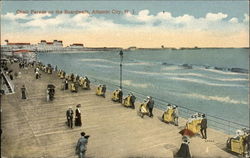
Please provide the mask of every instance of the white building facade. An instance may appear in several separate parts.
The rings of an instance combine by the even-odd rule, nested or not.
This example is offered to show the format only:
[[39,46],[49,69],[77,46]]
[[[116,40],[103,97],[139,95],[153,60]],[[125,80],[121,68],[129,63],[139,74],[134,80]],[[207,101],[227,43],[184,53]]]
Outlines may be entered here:
[[62,41],[58,40],[54,40],[53,42],[48,42],[45,40],[41,40],[41,42],[37,44],[36,49],[36,51],[43,52],[58,51],[63,50],[63,45]]

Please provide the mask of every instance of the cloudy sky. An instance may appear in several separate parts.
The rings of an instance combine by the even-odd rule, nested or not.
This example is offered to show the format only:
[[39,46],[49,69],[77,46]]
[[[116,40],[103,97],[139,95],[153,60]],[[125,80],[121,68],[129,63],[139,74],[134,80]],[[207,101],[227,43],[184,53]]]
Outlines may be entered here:
[[50,41],[55,39],[59,40],[63,40],[64,46],[74,43],[84,43],[87,47],[102,46],[110,47],[108,46],[122,47],[126,48],[131,46],[144,47],[161,47],[162,44],[166,47],[192,47],[196,46],[201,47],[249,47],[249,18],[248,1],[209,1],[206,0],[202,1],[117,1],[82,1],[41,1],[37,2],[31,1],[1,1],[1,44],[6,38],[11,42],[24,42],[37,43],[41,40],[45,40]]

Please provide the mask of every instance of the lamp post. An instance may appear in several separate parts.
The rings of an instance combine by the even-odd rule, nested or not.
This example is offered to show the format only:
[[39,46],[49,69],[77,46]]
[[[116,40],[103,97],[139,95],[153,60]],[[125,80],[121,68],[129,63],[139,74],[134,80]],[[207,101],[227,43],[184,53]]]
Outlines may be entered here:
[[121,50],[119,54],[120,56],[120,89],[122,89],[122,67],[123,55],[123,51]]

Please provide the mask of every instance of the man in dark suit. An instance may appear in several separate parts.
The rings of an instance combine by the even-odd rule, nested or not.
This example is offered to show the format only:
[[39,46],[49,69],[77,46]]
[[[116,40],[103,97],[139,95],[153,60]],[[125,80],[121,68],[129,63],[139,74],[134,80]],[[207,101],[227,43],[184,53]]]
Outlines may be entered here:
[[119,91],[118,95],[119,101],[118,99],[119,103],[122,103],[123,95],[123,93],[121,89],[119,89]]
[[73,113],[72,107],[69,107],[69,108],[66,113],[68,127],[73,128],[73,117],[74,111]]
[[102,88],[103,97],[105,98],[106,89],[106,85],[103,85]]
[[202,139],[207,139],[207,134],[206,130],[207,128],[207,120],[205,114],[203,114],[202,117],[203,117],[201,123],[201,127],[200,131],[202,136]]
[[146,99],[150,100],[148,102],[149,113],[149,117],[153,117],[153,113],[152,113],[154,106],[154,101],[151,96],[147,96],[149,97]]
[[22,98],[22,99],[26,99],[26,89],[24,84],[21,88]]
[[130,99],[133,110],[135,107],[134,103],[135,103],[136,98],[133,94],[132,92],[131,95],[131,99]]

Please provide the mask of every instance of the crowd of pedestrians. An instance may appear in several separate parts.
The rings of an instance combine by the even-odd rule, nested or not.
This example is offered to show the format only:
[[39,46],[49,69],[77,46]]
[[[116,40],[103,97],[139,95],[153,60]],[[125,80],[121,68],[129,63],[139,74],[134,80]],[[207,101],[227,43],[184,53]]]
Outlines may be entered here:
[[[87,76],[82,77],[76,74],[67,75],[65,71],[61,70],[58,70],[57,65],[54,69],[50,64],[46,66],[40,63],[32,63],[19,62],[19,68],[21,69],[27,66],[31,65],[34,69],[35,75],[35,79],[41,78],[41,71],[50,74],[54,71],[56,72],[58,77],[62,80],[62,90],[66,90],[70,89],[71,92],[78,93],[79,88],[86,89],[90,89],[90,81]],[[187,158],[191,157],[191,154],[189,148],[190,139],[192,134],[187,133],[191,131],[195,134],[198,134],[193,131],[193,124],[195,124],[195,128],[199,129],[200,134],[202,139],[207,139],[207,119],[205,114],[198,114],[191,117],[187,122],[185,129],[190,131],[182,133],[183,137],[182,138],[182,143],[179,150],[176,154],[177,157],[183,157]],[[81,114],[81,109],[80,111],[81,104],[77,104],[75,110],[71,107],[66,110],[66,114],[67,126],[72,129],[77,126],[82,127]],[[178,121],[179,115],[178,106],[174,105],[168,104],[166,110],[162,116],[162,121],[173,124],[177,127],[179,125]],[[129,93],[127,97],[123,98],[123,94],[122,89],[118,89],[113,92],[114,94],[112,100],[120,103],[127,107],[135,108],[135,102],[136,98],[133,93]],[[155,104],[155,102],[152,96],[148,96],[139,108],[139,112],[151,118],[155,117],[154,116],[153,111]],[[90,137],[83,132],[81,132],[81,136],[78,141],[76,147],[76,153],[80,158],[84,157],[87,149],[88,139]],[[106,89],[106,85],[99,85],[97,88],[96,94],[105,97]],[[27,99],[27,90],[24,84],[21,88],[21,99]],[[49,91],[46,93],[49,94],[49,98],[56,93]],[[13,78],[13,76],[9,78]]]

